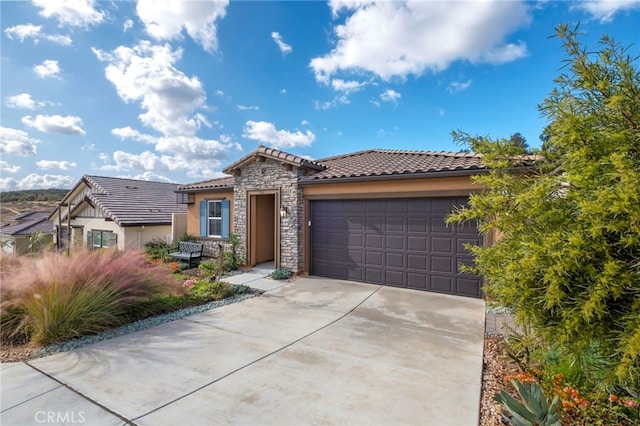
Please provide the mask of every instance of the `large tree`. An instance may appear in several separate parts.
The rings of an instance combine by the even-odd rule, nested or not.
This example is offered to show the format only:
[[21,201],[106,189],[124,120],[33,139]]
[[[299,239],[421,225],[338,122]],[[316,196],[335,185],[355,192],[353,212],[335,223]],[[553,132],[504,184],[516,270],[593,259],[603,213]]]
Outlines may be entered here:
[[490,171],[474,179],[486,189],[471,197],[469,206],[456,212],[449,218],[451,222],[478,219],[481,232],[495,234],[497,242],[490,246],[473,248],[477,270],[486,277],[485,291],[488,295],[513,308],[521,321],[532,326],[539,335],[578,356],[588,350],[601,353],[603,365],[599,373],[606,382],[640,389],[640,74],[636,65],[637,59],[625,48],[606,36],[601,39],[598,50],[588,51],[576,30],[560,25],[556,32],[568,55],[555,87],[539,108],[548,121],[544,134],[543,148],[530,155],[523,154],[508,139],[494,140],[454,132],[455,139],[470,146],[473,151],[482,154]]

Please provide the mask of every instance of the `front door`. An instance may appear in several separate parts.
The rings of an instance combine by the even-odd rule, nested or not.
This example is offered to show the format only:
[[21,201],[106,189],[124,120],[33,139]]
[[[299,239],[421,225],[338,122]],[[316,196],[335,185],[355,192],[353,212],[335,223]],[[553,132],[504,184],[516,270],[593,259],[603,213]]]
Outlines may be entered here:
[[279,264],[279,240],[278,236],[279,228],[277,220],[279,217],[276,213],[278,207],[276,202],[278,194],[274,192],[266,193],[262,192],[249,195],[249,218],[248,259],[251,266],[267,262],[274,262],[274,266]]

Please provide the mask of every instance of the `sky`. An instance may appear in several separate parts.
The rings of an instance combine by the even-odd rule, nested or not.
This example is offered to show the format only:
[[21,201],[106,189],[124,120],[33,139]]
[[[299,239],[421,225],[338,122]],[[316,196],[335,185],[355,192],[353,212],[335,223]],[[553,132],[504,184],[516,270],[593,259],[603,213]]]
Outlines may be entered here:
[[263,144],[312,159],[376,148],[405,150],[456,151],[466,148],[455,144],[450,133],[455,130],[499,139],[520,132],[531,146],[537,146],[546,122],[537,108],[552,89],[566,57],[559,40],[552,37],[558,24],[580,25],[581,39],[592,49],[605,33],[638,54],[640,50],[640,0],[583,1],[372,1],[368,0],[294,1],[155,1],[32,0],[0,2],[1,101],[0,191],[71,187],[85,174],[174,182],[184,184],[222,176],[222,169]]

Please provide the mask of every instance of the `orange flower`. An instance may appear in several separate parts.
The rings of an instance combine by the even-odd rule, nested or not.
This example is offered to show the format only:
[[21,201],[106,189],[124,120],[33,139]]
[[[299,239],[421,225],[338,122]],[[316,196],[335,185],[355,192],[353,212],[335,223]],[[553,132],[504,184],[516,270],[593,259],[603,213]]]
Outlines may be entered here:
[[613,403],[617,402],[619,399],[619,397],[613,394],[610,394],[608,399],[609,399],[610,402]]

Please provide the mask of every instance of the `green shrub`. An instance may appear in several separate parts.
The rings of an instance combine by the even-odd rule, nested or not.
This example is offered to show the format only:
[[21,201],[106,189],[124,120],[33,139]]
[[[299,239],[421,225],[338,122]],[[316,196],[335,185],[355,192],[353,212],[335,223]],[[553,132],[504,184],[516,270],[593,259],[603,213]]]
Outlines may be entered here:
[[144,250],[147,255],[151,260],[160,259],[164,262],[167,257],[167,253],[174,245],[167,243],[164,239],[160,238],[155,238],[144,245]]
[[165,268],[149,265],[144,255],[135,251],[120,251],[105,249],[93,252],[78,251],[66,256],[56,253],[47,253],[41,258],[24,259],[18,267],[3,274],[3,289],[0,307],[0,326],[3,342],[22,342],[28,340],[36,344],[44,345],[98,332],[126,322],[129,309],[134,305],[162,294],[183,292],[181,288]]
[[275,280],[284,280],[289,278],[292,276],[292,272],[288,269],[284,268],[279,268],[272,272],[271,274],[271,278]]
[[190,294],[204,301],[217,300],[221,300],[234,294],[233,288],[230,284],[219,281],[200,280],[195,282],[190,292]]
[[242,251],[240,248],[240,240],[237,234],[232,233],[229,237],[229,242],[231,246],[231,251],[225,251],[222,257],[225,271],[237,270],[244,262],[243,261]]
[[203,277],[209,279],[219,276],[222,272],[222,268],[219,261],[216,259],[210,259],[208,260],[204,260],[199,263],[198,267]]

